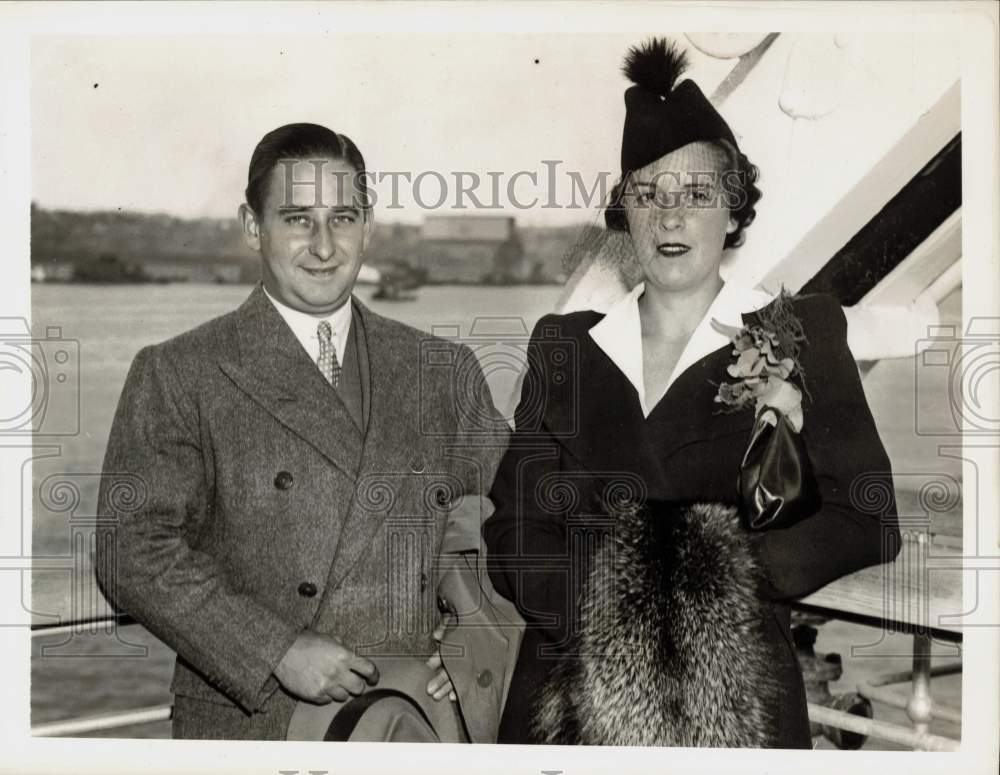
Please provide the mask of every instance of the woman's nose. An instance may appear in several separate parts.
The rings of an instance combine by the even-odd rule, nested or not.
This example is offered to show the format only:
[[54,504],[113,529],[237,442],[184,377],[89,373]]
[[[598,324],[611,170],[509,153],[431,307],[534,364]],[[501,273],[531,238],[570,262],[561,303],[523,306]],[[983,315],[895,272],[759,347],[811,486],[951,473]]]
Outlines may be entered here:
[[670,231],[682,229],[684,226],[684,217],[682,208],[676,207],[664,207],[660,213],[660,224],[662,228]]
[[335,243],[330,228],[324,224],[318,227],[313,237],[310,249],[313,254],[322,261],[327,261],[332,257],[335,251]]

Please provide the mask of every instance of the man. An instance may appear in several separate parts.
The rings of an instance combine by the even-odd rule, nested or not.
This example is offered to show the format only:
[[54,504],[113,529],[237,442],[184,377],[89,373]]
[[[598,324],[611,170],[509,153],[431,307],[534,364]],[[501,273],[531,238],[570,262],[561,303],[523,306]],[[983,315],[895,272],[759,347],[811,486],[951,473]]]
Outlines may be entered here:
[[[297,703],[344,701],[379,683],[379,660],[418,656],[428,694],[446,705],[453,699],[468,737],[475,742],[493,741],[509,673],[506,653],[517,646],[491,626],[489,596],[476,599],[486,574],[475,575],[463,612],[453,570],[438,586],[439,553],[479,551],[480,496],[488,489],[508,435],[471,351],[376,315],[351,296],[374,223],[364,187],[365,161],[351,139],[314,124],[292,124],[267,133],[253,153],[240,219],[247,244],[261,255],[263,282],[237,310],[138,354],[127,377],[109,440],[99,498],[97,574],[107,596],[176,651],[174,737],[283,739]],[[437,648],[439,607],[453,625],[485,619],[486,626],[451,629],[444,668]]]

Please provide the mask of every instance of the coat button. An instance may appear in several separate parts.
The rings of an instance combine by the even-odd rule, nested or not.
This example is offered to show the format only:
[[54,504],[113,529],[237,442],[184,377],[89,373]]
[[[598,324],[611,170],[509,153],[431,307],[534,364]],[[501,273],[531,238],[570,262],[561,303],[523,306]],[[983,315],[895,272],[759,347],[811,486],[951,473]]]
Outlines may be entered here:
[[492,683],[493,677],[491,671],[487,669],[480,672],[477,677],[477,683],[482,688],[488,688]]
[[294,479],[291,473],[287,471],[279,471],[274,480],[274,486],[280,490],[286,490],[291,489]]
[[310,582],[302,582],[298,587],[298,592],[301,596],[309,598],[315,597],[318,591],[316,585]]

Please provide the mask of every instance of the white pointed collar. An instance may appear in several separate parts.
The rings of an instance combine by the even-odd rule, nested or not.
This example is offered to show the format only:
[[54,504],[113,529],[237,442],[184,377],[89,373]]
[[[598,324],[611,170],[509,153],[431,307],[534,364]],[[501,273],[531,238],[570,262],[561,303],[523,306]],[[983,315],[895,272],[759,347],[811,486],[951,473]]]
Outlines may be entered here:
[[352,319],[352,305],[350,299],[326,317],[319,318],[293,308],[276,299],[267,289],[263,288],[265,295],[271,302],[314,362],[318,359],[320,348],[318,333],[318,324],[323,320],[329,321],[332,329],[332,341],[339,363],[343,364],[347,341]]
[[643,373],[642,342],[638,302],[644,291],[644,283],[640,283],[628,294],[611,307],[603,319],[589,330],[590,336],[615,364],[636,390],[644,417],[649,415],[675,380],[689,367],[708,354],[726,345],[729,339],[711,326],[712,319],[731,326],[742,327],[742,314],[752,312],[765,306],[774,299],[768,293],[728,281],[723,286],[690,337],[675,366],[663,391],[651,405],[647,406]]

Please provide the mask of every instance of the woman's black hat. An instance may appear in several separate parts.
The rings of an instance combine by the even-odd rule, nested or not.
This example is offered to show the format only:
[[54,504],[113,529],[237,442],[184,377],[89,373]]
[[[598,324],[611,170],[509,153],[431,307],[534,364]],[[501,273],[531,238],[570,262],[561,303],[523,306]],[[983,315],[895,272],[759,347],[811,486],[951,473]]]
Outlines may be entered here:
[[641,46],[631,48],[624,59],[623,72],[635,84],[625,91],[626,112],[621,153],[622,175],[644,166],[668,153],[693,142],[724,139],[738,149],[734,135],[724,120],[694,82],[688,79],[676,84],[678,78],[688,66],[686,54],[665,38],[653,38]]

